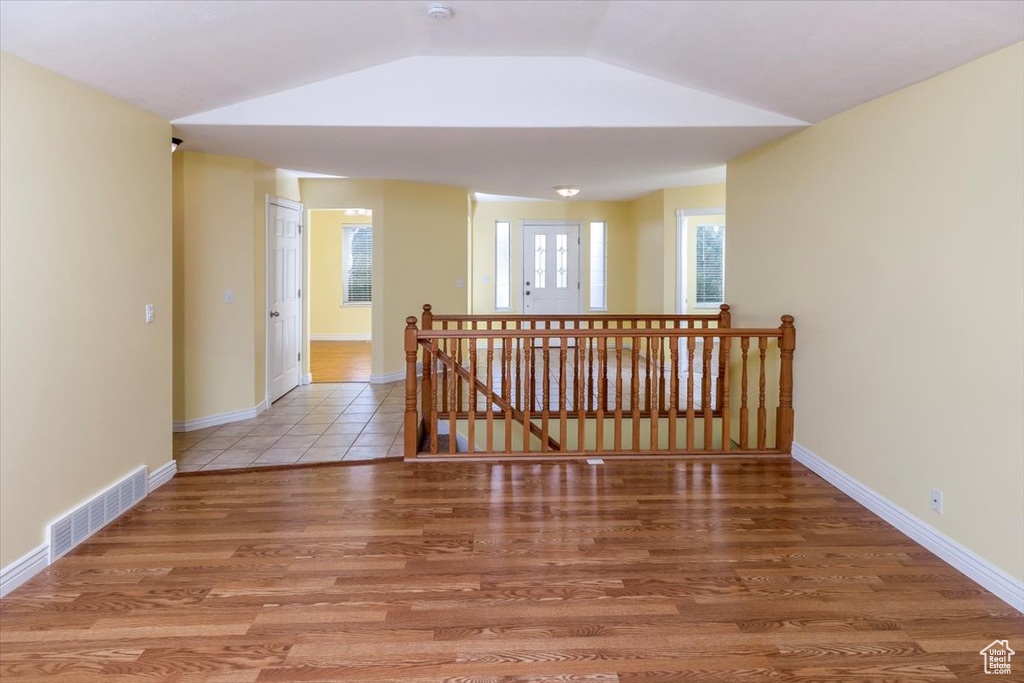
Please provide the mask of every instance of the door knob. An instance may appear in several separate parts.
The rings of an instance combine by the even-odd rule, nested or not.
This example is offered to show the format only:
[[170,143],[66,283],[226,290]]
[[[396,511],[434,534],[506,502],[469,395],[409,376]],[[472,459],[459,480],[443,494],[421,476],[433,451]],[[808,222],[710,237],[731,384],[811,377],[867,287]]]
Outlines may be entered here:
[[270,313],[270,317],[279,317],[280,313],[277,311],[271,311]]

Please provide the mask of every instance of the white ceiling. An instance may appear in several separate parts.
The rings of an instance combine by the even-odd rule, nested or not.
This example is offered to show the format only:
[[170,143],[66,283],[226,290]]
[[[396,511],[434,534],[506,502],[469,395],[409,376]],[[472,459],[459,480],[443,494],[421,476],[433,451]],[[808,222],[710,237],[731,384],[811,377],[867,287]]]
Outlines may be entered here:
[[[651,2],[638,0],[450,0],[455,16],[444,23],[427,19],[425,1],[308,1],[30,2],[0,1],[0,48],[179,122],[187,148],[251,156],[275,165],[356,177],[386,177],[461,184],[485,192],[547,196],[554,184],[579,183],[585,187],[579,198],[617,198],[718,173],[726,160],[776,136],[931,76],[1024,38],[1024,2],[872,1]],[[501,79],[475,73],[470,62],[450,61],[430,79],[422,67],[443,63],[408,57],[489,57],[577,57],[547,64],[554,74],[564,74],[564,91],[538,86],[536,60],[511,60]],[[280,98],[260,98],[322,81],[327,83],[290,93],[308,98],[284,117]],[[357,87],[344,106],[338,106],[343,87]],[[314,107],[316,94],[329,93],[326,108]],[[427,164],[421,155],[438,154]]]

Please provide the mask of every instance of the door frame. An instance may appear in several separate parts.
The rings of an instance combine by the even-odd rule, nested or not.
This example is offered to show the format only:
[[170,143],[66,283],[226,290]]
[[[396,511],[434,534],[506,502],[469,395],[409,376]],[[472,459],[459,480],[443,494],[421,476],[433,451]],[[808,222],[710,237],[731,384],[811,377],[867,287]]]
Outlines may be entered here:
[[686,290],[688,283],[688,266],[690,259],[687,252],[688,242],[688,217],[726,215],[726,207],[716,207],[685,209],[676,209],[677,228],[676,239],[676,314],[683,315],[687,313],[688,306],[684,303],[684,299],[688,299]]
[[527,227],[555,227],[576,226],[578,243],[577,250],[577,271],[579,276],[576,303],[577,308],[573,315],[582,315],[584,310],[583,301],[583,286],[584,281],[582,240],[581,229],[583,221],[565,220],[546,220],[520,219],[520,258],[521,262],[520,281],[520,314],[525,315],[525,307],[526,301],[525,288],[527,262],[525,250],[526,246],[525,231]]
[[[269,316],[271,307],[272,268],[271,249],[272,228],[271,221],[271,205],[297,210],[299,214],[300,246],[300,266],[299,280],[301,287],[299,310],[299,354],[305,351],[304,340],[307,336],[305,323],[306,319],[306,303],[308,299],[306,276],[306,248],[305,215],[302,203],[275,196],[268,193],[265,196],[265,273],[265,304],[264,308],[265,346],[264,369],[265,379],[263,404],[266,408],[270,408],[270,384],[271,360]],[[302,372],[304,362],[300,360],[298,387],[309,384],[308,373]]]

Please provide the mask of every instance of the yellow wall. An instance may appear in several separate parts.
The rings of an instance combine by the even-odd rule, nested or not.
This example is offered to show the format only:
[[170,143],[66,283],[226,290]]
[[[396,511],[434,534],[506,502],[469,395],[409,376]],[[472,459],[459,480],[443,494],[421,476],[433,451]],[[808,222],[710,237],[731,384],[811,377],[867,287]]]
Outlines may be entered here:
[[[160,118],[9,55],[0,52],[0,300],[0,526],[0,566],[6,566],[45,541],[45,525],[141,465],[154,469],[171,460],[172,350],[171,265],[171,126]],[[145,324],[144,304],[154,303],[155,323]]]
[[674,271],[667,271],[663,251],[668,230],[664,222],[664,190],[642,196],[630,203],[636,232],[638,262],[636,284],[636,312],[659,314],[665,311],[665,303],[664,284]]
[[310,210],[309,227],[310,240],[309,271],[310,335],[315,336],[342,336],[354,339],[359,338],[369,339],[371,334],[372,307],[368,305],[345,305],[343,299],[343,228],[347,225],[372,225],[372,216],[349,216],[340,210]]
[[607,224],[608,246],[608,310],[613,313],[632,311],[635,305],[636,249],[630,205],[626,202],[580,202],[545,201],[541,202],[478,202],[474,204],[472,219],[473,289],[473,312],[483,314],[494,312],[495,294],[494,276],[495,262],[495,222],[501,220],[511,221],[511,304],[513,312],[518,313],[521,307],[522,259],[521,220],[551,220],[580,221],[581,263],[583,273],[584,311],[589,311],[589,225],[590,221],[603,221]]
[[[174,177],[175,309],[174,420],[185,421],[251,408],[263,402],[265,391],[265,267],[266,195],[277,193],[275,169],[248,159],[219,156],[181,150],[174,155]],[[225,294],[230,290],[234,301],[227,304]]]
[[[467,289],[456,287],[456,280],[468,280],[467,193],[463,188],[396,181],[303,178],[299,181],[304,207],[309,210],[355,207],[372,209],[374,229],[372,331],[372,374],[378,378],[402,372],[404,368],[404,320],[406,316],[420,314],[423,303],[432,303],[437,310],[464,313],[467,309]],[[308,372],[308,338],[304,343],[304,372]],[[311,269],[307,261],[307,278]]]
[[297,202],[301,201],[300,194],[299,180],[297,176],[279,169],[275,169],[275,191],[271,193],[281,198]]
[[[780,312],[796,315],[795,393],[796,441],[1017,578],[1024,579],[1024,441],[1020,424],[1024,409],[1024,322],[1024,44],[1019,44],[836,116],[781,141],[741,157],[729,165],[727,287],[736,325],[777,325]],[[943,489],[945,510],[941,516],[929,510],[929,487]]]

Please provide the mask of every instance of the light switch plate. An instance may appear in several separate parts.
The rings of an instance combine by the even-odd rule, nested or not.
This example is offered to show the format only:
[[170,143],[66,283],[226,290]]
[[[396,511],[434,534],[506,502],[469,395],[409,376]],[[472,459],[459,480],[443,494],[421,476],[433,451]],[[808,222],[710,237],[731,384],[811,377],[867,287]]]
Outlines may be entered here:
[[154,305],[151,303],[147,303],[145,307],[145,317],[146,323],[153,323],[155,319]]
[[465,285],[465,280],[459,277],[456,281],[456,287],[459,288],[463,288]]
[[224,302],[228,304],[233,303],[233,290],[226,290],[224,296]]

